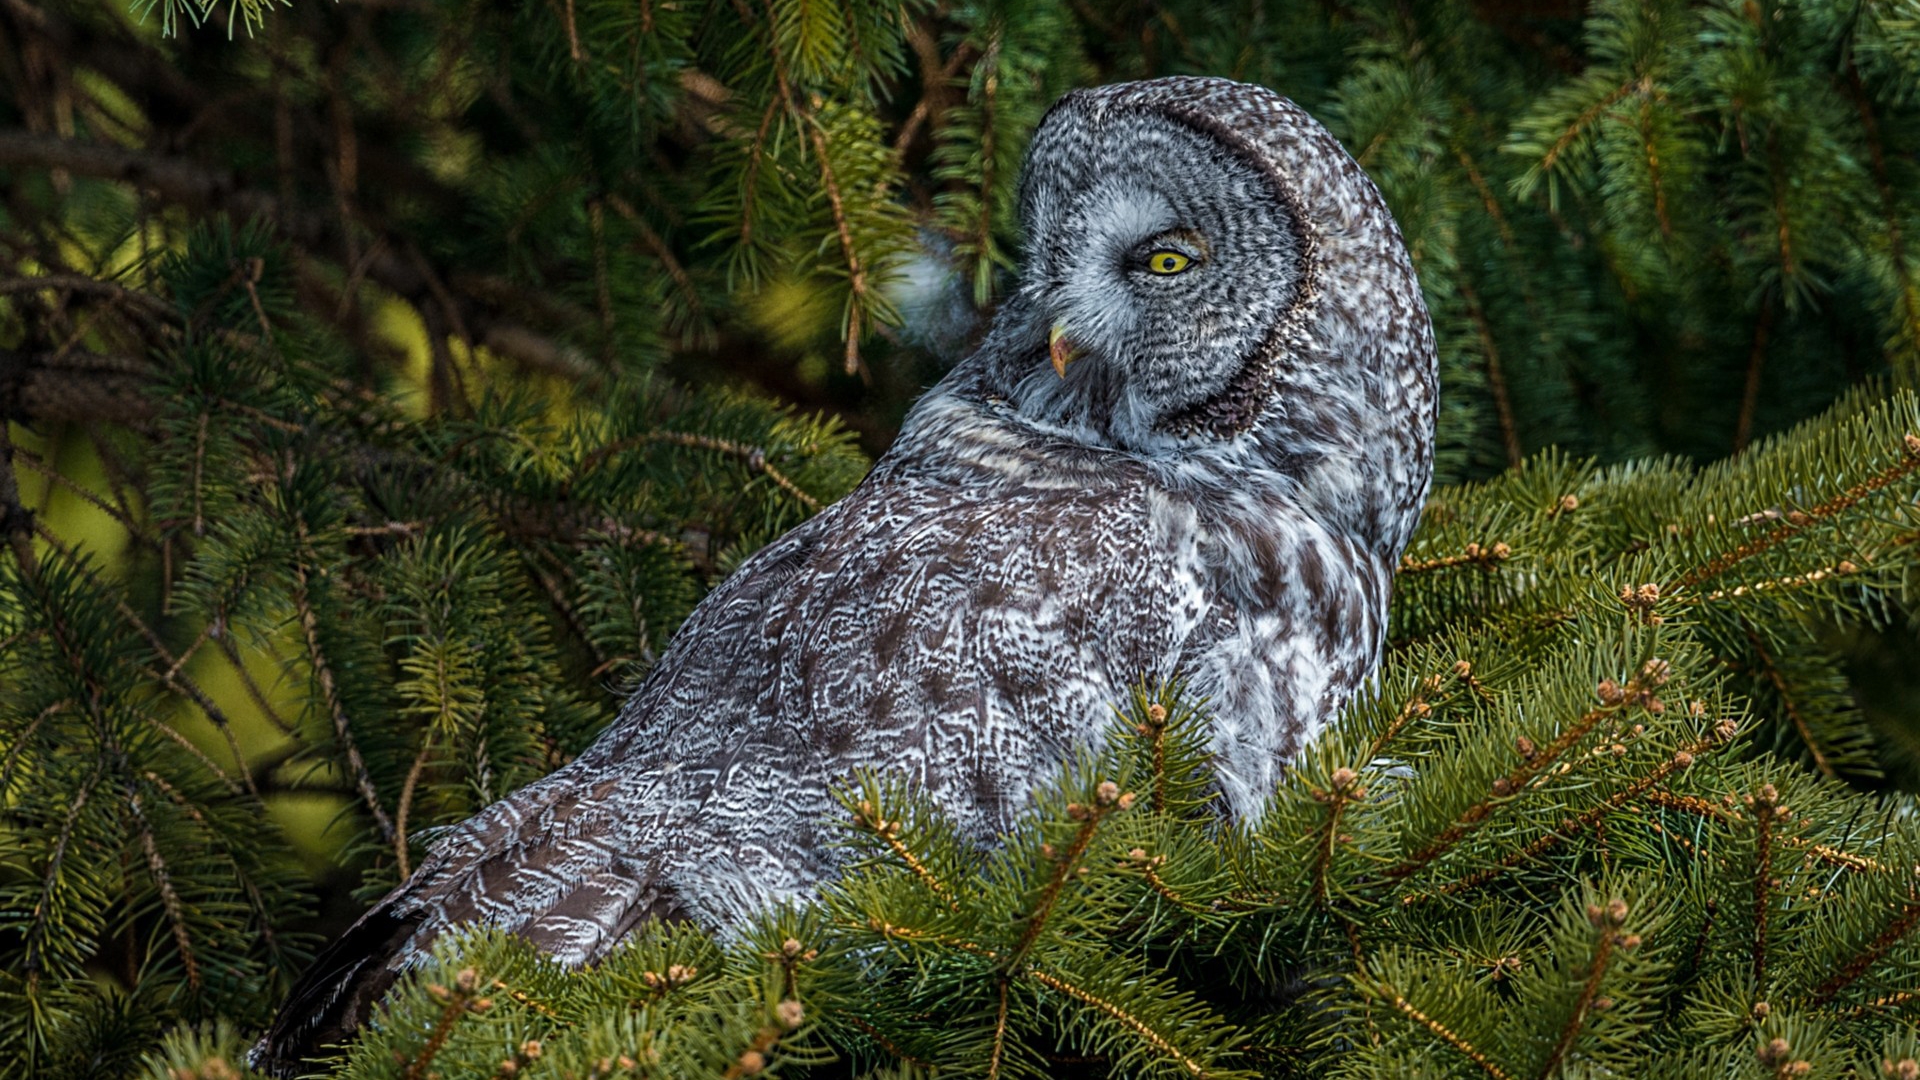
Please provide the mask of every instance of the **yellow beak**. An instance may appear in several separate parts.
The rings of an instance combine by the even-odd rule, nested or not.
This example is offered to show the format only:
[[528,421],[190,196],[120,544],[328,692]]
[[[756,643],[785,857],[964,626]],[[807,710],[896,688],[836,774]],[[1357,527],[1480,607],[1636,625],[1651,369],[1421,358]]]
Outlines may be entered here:
[[1050,329],[1049,340],[1049,355],[1054,369],[1059,377],[1065,377],[1068,364],[1082,355],[1082,350],[1067,338],[1063,325],[1056,324]]

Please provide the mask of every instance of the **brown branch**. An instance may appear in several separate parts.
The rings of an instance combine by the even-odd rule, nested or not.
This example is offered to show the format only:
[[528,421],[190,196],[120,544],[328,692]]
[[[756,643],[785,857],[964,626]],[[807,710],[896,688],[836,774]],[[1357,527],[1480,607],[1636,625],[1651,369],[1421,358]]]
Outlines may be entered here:
[[1502,441],[1510,467],[1518,467],[1522,462],[1524,455],[1508,387],[1500,361],[1499,350],[1478,294],[1463,277],[1456,282],[1480,341],[1485,358],[1488,383],[1493,396],[1502,434]]
[[1714,558],[1681,576],[1668,591],[1680,591],[1716,577],[1742,562],[1773,547],[1819,521],[1844,511],[1873,494],[1899,481],[1920,468],[1920,435],[1908,433],[1903,436],[1902,458],[1861,482],[1808,510],[1789,514],[1771,531]]
[[1408,556],[1403,558],[1398,568],[1399,574],[1416,574],[1469,565],[1476,566],[1485,571],[1491,572],[1512,555],[1510,546],[1503,542],[1498,542],[1485,546],[1470,541],[1461,554],[1421,560]]
[[420,778],[427,763],[433,740],[434,729],[430,724],[424,733],[420,749],[412,763],[404,783],[395,816],[395,837],[394,844],[398,859],[397,870],[399,878],[403,880],[411,876],[409,862],[407,828],[411,807]]
[[144,360],[71,349],[64,353],[18,351],[0,347],[0,418],[19,420],[31,424],[68,422],[92,425],[104,423],[136,424],[150,419],[157,409],[148,391],[154,377],[154,365]]
[[1816,766],[1821,773],[1830,778],[1836,777],[1836,772],[1823,753],[1819,744],[1814,738],[1805,718],[1795,704],[1785,680],[1760,637],[1751,626],[1742,621],[1742,631],[1759,659],[1763,673],[1779,695],[1784,710],[1812,755]]
[[1443,886],[1431,894],[1413,894],[1403,898],[1402,903],[1407,904],[1436,895],[1450,895],[1474,889],[1513,868],[1531,861],[1558,844],[1572,838],[1648,792],[1674,772],[1690,766],[1696,757],[1725,744],[1723,740],[1710,737],[1696,741],[1650,772],[1578,816],[1568,819],[1555,829],[1537,838],[1522,849],[1508,854],[1495,865]]
[[[174,657],[159,636],[127,603],[119,589],[103,581],[88,567],[85,571],[91,584],[112,597],[118,614],[148,643],[160,665],[145,672],[157,678],[174,691],[190,699],[222,734],[250,793],[258,801],[260,794],[254,784],[230,721],[222,709],[182,669],[184,661]],[[73,549],[43,524],[36,522],[33,531],[48,545],[58,551],[76,566],[82,566]],[[195,753],[232,791],[240,789],[223,770],[195,748]],[[167,732],[175,741],[190,746],[185,737],[157,719],[154,724]]]
[[[383,838],[391,845],[397,840],[394,826],[381,804],[370,773],[354,738],[329,665],[319,639],[318,618],[312,606],[307,564],[316,559],[308,544],[306,530],[303,523],[298,530],[303,556],[292,568],[294,580],[293,600],[305,642],[312,671],[321,688],[322,698],[342,747],[357,790],[370,812]],[[398,859],[405,861],[404,853]]]
[[1601,100],[1582,112],[1563,132],[1542,158],[1540,168],[1544,171],[1551,170],[1560,156],[1584,128],[1590,124],[1605,110],[1642,84],[1628,81],[1604,96]]
[[1199,1063],[1184,1054],[1161,1034],[1143,1021],[1115,1004],[1045,971],[1030,968],[1027,974],[1042,985],[1073,998],[1104,1013],[1138,1035],[1157,1051],[1173,1059],[1192,1076],[1205,1077],[1209,1075]]
[[767,452],[761,448],[720,438],[678,431],[652,431],[633,435],[595,449],[574,468],[573,473],[577,476],[597,467],[616,453],[651,443],[666,443],[727,454],[743,461],[751,471],[759,472],[811,511],[817,512],[824,507],[820,501],[803,490],[791,479],[767,460]]
[[130,539],[154,550],[159,548],[159,542],[145,532],[123,509],[110,503],[103,497],[47,465],[39,456],[31,451],[14,448],[15,460],[50,481],[57,484],[114,519],[128,534]]
[[1582,1028],[1606,971],[1617,941],[1617,929],[1609,926],[1602,930],[1601,938],[1573,1012],[1564,1026],[1556,1043],[1539,1072],[1540,1080],[1550,1080],[1556,1073]]
[[1183,897],[1158,875],[1156,867],[1165,857],[1161,856],[1147,861],[1138,866],[1140,873],[1151,889],[1170,903],[1190,914],[1205,916],[1213,916],[1221,913],[1217,910],[1196,903]]
[[931,1069],[933,1063],[915,1057],[903,1050],[867,1021],[854,1013],[843,1009],[835,1008],[828,1010],[850,1023],[892,1056],[910,1066],[920,1069]]
[[1754,901],[1754,935],[1752,949],[1753,982],[1757,1001],[1766,999],[1767,934],[1770,918],[1771,900],[1772,852],[1775,788],[1770,784],[1763,786],[1759,794],[1751,799],[1755,817],[1756,835],[1756,866],[1753,883]]
[[871,802],[863,799],[853,809],[853,821],[856,826],[884,842],[892,853],[937,897],[946,902],[950,909],[957,913],[960,908],[950,889],[899,839],[900,821],[886,821]]
[[1736,425],[1733,449],[1736,454],[1744,451],[1750,442],[1753,422],[1758,400],[1761,374],[1766,346],[1775,314],[1775,304],[1764,301],[1752,340],[1741,405]]
[[1553,763],[1604,719],[1623,710],[1635,698],[1630,690],[1626,701],[1619,704],[1605,704],[1590,710],[1578,718],[1547,747],[1538,750],[1495,784],[1495,795],[1473,805],[1423,848],[1408,857],[1400,864],[1386,871],[1386,876],[1395,879],[1405,878],[1438,858],[1470,834],[1492,814],[1505,795],[1521,791],[1527,783]]
[[1842,991],[1860,978],[1920,924],[1920,897],[1910,893],[1909,899],[1896,916],[1861,952],[1854,956],[1831,977],[1814,990],[1810,1001],[1816,1007],[1828,1004]]
[[443,1009],[420,1053],[411,1060],[403,1075],[405,1080],[426,1080],[439,1074],[430,1070],[430,1066],[450,1035],[455,1024],[470,1011],[475,1011],[485,999],[474,1000],[473,989],[477,975],[472,967],[460,970],[455,987],[451,990],[438,984],[428,986],[429,994],[444,1001]]
[[847,374],[865,373],[859,350],[859,341],[863,332],[864,314],[867,304],[867,285],[865,271],[855,246],[837,178],[831,164],[825,132],[816,115],[810,113],[807,118],[809,131],[843,255],[848,269],[848,278],[851,294],[844,333],[845,339],[845,370]]
[[1022,963],[1035,944],[1050,914],[1089,846],[1102,820],[1111,813],[1131,808],[1134,800],[1132,793],[1120,794],[1116,786],[1109,781],[1099,785],[1099,795],[1092,806],[1075,803],[1068,803],[1067,814],[1080,822],[1066,850],[1051,854],[1055,869],[1031,912],[1027,913],[1025,930],[1002,964],[1002,971],[1010,971]]
[[1003,975],[997,980],[998,1003],[989,1063],[987,1074],[988,1080],[998,1080],[1003,1062],[1007,1029],[1009,984],[1007,977]]
[[1511,1076],[1492,1061],[1488,1056],[1459,1035],[1415,1007],[1388,984],[1382,983],[1374,985],[1375,993],[1386,999],[1400,1013],[1420,1025],[1478,1066],[1493,1080],[1514,1080]]
[[1516,237],[1506,216],[1502,210],[1491,187],[1474,161],[1463,147],[1456,147],[1456,156],[1481,199],[1490,218],[1495,222],[1504,246],[1510,250],[1516,247]]
[[127,787],[128,809],[135,823],[150,874],[161,899],[162,907],[186,972],[189,988],[196,993],[200,990],[202,981],[200,965],[185,923],[184,906],[172,883],[171,876],[148,821],[139,796],[129,781]]
[[1662,181],[1658,153],[1650,134],[1650,124],[1654,98],[1650,95],[1643,96],[1639,118],[1641,140],[1645,154],[1654,196],[1654,210],[1656,219],[1663,236],[1669,240],[1673,239],[1674,231],[1668,214],[1666,193]]

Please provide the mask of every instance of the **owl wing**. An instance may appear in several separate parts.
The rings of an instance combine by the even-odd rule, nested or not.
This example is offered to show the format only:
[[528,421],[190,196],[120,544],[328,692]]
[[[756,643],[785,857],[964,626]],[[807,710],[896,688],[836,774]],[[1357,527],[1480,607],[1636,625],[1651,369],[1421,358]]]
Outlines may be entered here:
[[1179,539],[1181,515],[1136,467],[1115,460],[1068,477],[1000,465],[984,476],[962,469],[932,476],[882,467],[854,493],[759,552],[701,603],[609,730],[575,762],[487,808],[443,837],[420,868],[317,960],[255,1052],[260,1065],[293,1064],[314,1048],[350,1034],[388,987],[445,927],[480,920],[517,932],[566,963],[592,962],[643,921],[689,917],[724,926],[770,902],[803,894],[833,869],[826,823],[832,786],[863,766],[907,774],[981,839],[999,829],[1074,742],[1094,738],[1124,688],[1144,675],[1169,673],[1199,612],[1190,546]]

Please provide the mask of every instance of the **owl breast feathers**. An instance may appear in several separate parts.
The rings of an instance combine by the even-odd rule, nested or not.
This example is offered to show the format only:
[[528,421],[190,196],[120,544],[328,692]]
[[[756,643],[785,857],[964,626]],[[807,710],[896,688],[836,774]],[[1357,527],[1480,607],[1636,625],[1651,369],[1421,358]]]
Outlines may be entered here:
[[1286,99],[1257,86],[1177,77],[1070,93],[1049,112],[1032,139],[1020,191],[1027,264],[982,345],[915,405],[894,445],[855,492],[759,552],[701,603],[608,730],[577,760],[449,830],[420,867],[318,960],[255,1051],[255,1064],[280,1071],[359,1025],[384,989],[448,927],[476,919],[519,933],[568,964],[592,962],[647,919],[689,918],[720,930],[774,901],[805,896],[836,867],[824,832],[832,788],[863,767],[905,774],[977,839],[990,839],[1075,746],[1091,743],[1130,684],[1180,674],[1212,702],[1218,785],[1232,814],[1253,819],[1297,749],[1329,721],[1380,656],[1391,576],[1429,484],[1436,370],[1430,323],[1399,233],[1374,186],[1326,131]]

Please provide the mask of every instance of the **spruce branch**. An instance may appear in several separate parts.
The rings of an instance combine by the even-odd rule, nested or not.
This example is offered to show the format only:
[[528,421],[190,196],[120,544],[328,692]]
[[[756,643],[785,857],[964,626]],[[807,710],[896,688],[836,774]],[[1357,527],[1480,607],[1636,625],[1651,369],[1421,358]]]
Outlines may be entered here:
[[1593,905],[1588,908],[1588,920],[1599,932],[1599,939],[1589,964],[1588,971],[1572,1010],[1538,1073],[1539,1080],[1551,1080],[1557,1073],[1584,1026],[1617,947],[1630,948],[1638,944],[1638,939],[1623,936],[1622,929],[1628,910],[1624,902],[1617,899],[1605,906]]
[[865,366],[860,356],[859,340],[863,332],[867,299],[866,273],[853,240],[839,186],[829,155],[826,135],[817,114],[820,102],[817,98],[806,117],[810,137],[847,271],[851,295],[844,325],[845,349],[844,366],[847,374],[865,373]]
[[295,526],[302,553],[292,569],[292,599],[312,672],[321,689],[321,697],[341,746],[357,792],[368,809],[383,839],[395,847],[397,861],[404,865],[406,858],[391,820],[381,802],[364,758],[360,751],[339,693],[338,686],[319,637],[319,620],[312,604],[309,567],[318,563],[318,556],[311,547],[304,522]]
[[1113,781],[1102,781],[1097,787],[1095,799],[1091,805],[1071,801],[1067,806],[1067,815],[1079,824],[1066,848],[1056,851],[1043,848],[1052,863],[1052,870],[1041,890],[1032,911],[1025,913],[1025,929],[1001,962],[1002,972],[1010,972],[1024,963],[1031,952],[1067,883],[1072,880],[1102,821],[1114,813],[1132,809],[1136,796],[1131,792],[1122,793]]
[[1200,1063],[1183,1053],[1163,1035],[1140,1019],[1115,1004],[1043,970],[1034,968],[1028,970],[1028,975],[1042,985],[1080,1001],[1111,1017],[1139,1036],[1160,1054],[1171,1058],[1192,1076],[1205,1078],[1209,1074]]
[[1816,768],[1823,775],[1834,778],[1837,774],[1822,749],[1820,741],[1816,739],[1803,713],[1796,705],[1793,693],[1758,633],[1747,623],[1743,621],[1741,630],[1760,661],[1763,673],[1778,693],[1783,709],[1812,756]]
[[1920,894],[1911,893],[1895,915],[1879,933],[1826,980],[1813,990],[1809,1001],[1816,1007],[1827,1005],[1881,960],[1920,925]]
[[1009,978],[1003,973],[996,978],[997,1005],[987,1072],[988,1080],[998,1080],[1004,1062],[1008,1027],[1009,991]]
[[[150,672],[170,689],[192,701],[223,736],[242,780],[237,781],[196,747],[191,750],[211,772],[237,794],[243,786],[258,803],[259,794],[230,719],[205,691],[183,671],[184,660],[173,656],[157,633],[129,606],[119,589],[106,582],[67,545],[64,540],[37,520],[33,526],[34,533],[81,572],[89,584],[99,589],[110,598],[117,613],[150,647],[160,664]],[[190,745],[183,735],[158,720],[152,720],[171,740]]]
[[1364,984],[1372,997],[1386,1001],[1401,1015],[1417,1024],[1477,1066],[1492,1080],[1517,1080],[1512,1075],[1500,1067],[1491,1057],[1457,1033],[1416,1007],[1388,982],[1366,980]]
[[202,988],[201,964],[186,925],[184,904],[174,885],[165,859],[154,836],[139,794],[130,778],[124,785],[127,807],[145,857],[151,879],[162,901],[162,909],[186,973],[188,988],[197,994]]
[[851,818],[856,828],[881,841],[933,895],[957,913],[960,909],[959,902],[952,892],[932,871],[901,839],[902,821],[885,819],[871,800],[862,799],[851,806]]
[[1492,391],[1502,439],[1509,467],[1519,467],[1524,456],[1507,381],[1500,362],[1499,348],[1485,314],[1480,296],[1462,276],[1455,282],[1478,335],[1489,387]]
[[1920,435],[1906,433],[1903,437],[1900,458],[1862,481],[1808,509],[1787,514],[1767,533],[1719,555],[1681,575],[1667,591],[1682,592],[1721,575],[1744,561],[1762,553],[1799,534],[1816,523],[1829,519],[1920,470]]
[[1506,776],[1496,781],[1489,797],[1475,803],[1430,842],[1384,873],[1390,880],[1408,877],[1441,856],[1478,828],[1509,795],[1518,792],[1591,732],[1603,720],[1631,708],[1649,706],[1653,691],[1667,680],[1667,664],[1657,659],[1648,662],[1623,688],[1609,680],[1598,688],[1603,703],[1578,717],[1551,742],[1528,756]]
[[1724,738],[1709,736],[1689,744],[1656,767],[1587,810],[1565,821],[1520,849],[1504,855],[1495,865],[1443,885],[1432,892],[1410,894],[1402,898],[1402,904],[1409,904],[1438,895],[1453,895],[1478,888],[1588,830],[1645,796],[1675,772],[1689,768],[1702,756],[1730,744]]
[[1398,568],[1398,573],[1403,575],[1428,573],[1433,571],[1471,565],[1489,573],[1498,569],[1499,565],[1512,556],[1512,549],[1506,542],[1498,541],[1485,545],[1471,541],[1459,554],[1421,560],[1410,557],[1403,558]]
[[1745,798],[1753,814],[1756,841],[1755,866],[1752,883],[1754,912],[1754,926],[1751,950],[1752,962],[1752,979],[1756,1000],[1766,1000],[1769,996],[1767,990],[1768,929],[1772,912],[1773,832],[1775,821],[1775,806],[1778,796],[1773,784],[1764,784],[1757,793]]
[[492,1001],[475,993],[479,975],[475,968],[467,967],[459,972],[451,989],[438,983],[429,984],[426,988],[428,995],[443,1003],[443,1008],[430,1030],[427,1041],[418,1053],[409,1060],[403,1075],[404,1080],[425,1080],[437,1074],[431,1070],[431,1066],[460,1020],[471,1013],[482,1013],[491,1009]]
[[585,457],[573,471],[575,476],[587,474],[614,456],[627,450],[651,444],[663,443],[726,454],[743,462],[752,471],[762,474],[811,512],[817,512],[824,507],[819,500],[802,489],[788,476],[770,463],[766,449],[721,438],[682,431],[650,431],[627,437],[597,448]]

